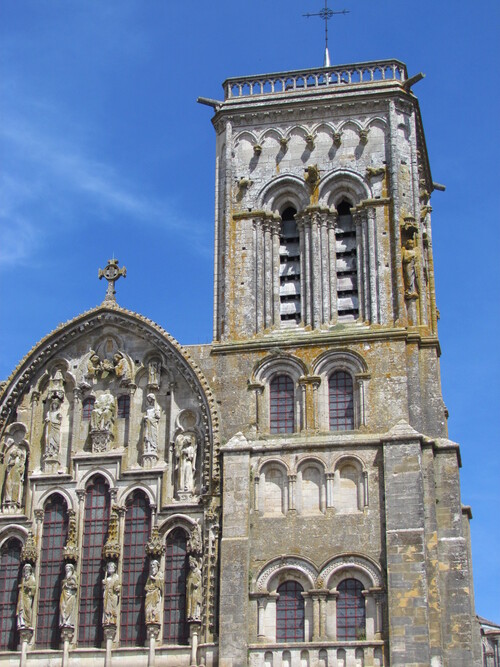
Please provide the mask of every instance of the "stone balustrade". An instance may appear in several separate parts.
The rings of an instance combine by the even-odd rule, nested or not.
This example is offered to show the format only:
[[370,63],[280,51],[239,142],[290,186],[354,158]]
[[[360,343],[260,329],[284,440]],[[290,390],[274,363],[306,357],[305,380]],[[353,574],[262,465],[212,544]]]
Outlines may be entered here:
[[243,97],[293,92],[299,90],[309,90],[326,86],[347,85],[364,85],[386,81],[395,81],[404,82],[407,78],[406,66],[399,60],[381,60],[376,61],[314,69],[299,70],[293,71],[227,79],[223,84],[226,100]]
[[384,654],[384,641],[361,641],[359,642],[330,642],[299,644],[250,645],[249,650],[249,667],[383,667],[387,664]]

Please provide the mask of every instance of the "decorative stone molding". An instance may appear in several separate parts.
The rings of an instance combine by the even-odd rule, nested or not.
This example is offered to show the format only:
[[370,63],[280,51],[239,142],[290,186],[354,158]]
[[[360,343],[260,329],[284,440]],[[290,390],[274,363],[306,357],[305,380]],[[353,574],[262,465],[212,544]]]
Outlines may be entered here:
[[317,572],[313,565],[307,561],[303,559],[291,556],[283,556],[275,559],[266,565],[261,571],[257,578],[255,586],[256,592],[263,593],[268,592],[268,586],[271,579],[280,571],[295,570],[304,576],[310,583],[312,588],[317,577]]
[[317,580],[318,587],[323,588],[327,586],[330,579],[333,574],[347,568],[352,568],[360,570],[369,578],[372,587],[382,587],[383,583],[381,573],[374,563],[361,556],[350,555],[338,556],[322,567]]

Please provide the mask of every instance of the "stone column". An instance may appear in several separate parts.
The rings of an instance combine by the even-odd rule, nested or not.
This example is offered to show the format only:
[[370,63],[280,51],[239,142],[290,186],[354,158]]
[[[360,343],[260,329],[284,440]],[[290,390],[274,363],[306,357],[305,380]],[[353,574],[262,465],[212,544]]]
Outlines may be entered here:
[[73,640],[74,634],[74,627],[62,627],[60,633],[61,638],[61,642],[63,646],[63,650],[62,667],[69,667],[69,647]]
[[366,212],[362,209],[351,209],[352,216],[356,231],[357,276],[358,301],[359,317],[363,320],[370,320],[370,315],[367,297],[368,287],[367,282],[366,259],[366,248],[367,244],[366,233]]
[[258,597],[257,600],[258,615],[257,622],[257,635],[259,640],[264,640],[266,636],[264,630],[265,605],[265,597]]
[[272,283],[272,321],[275,327],[279,327],[281,322],[280,303],[280,277],[279,273],[280,267],[280,228],[281,222],[277,219],[273,219],[270,223],[272,246],[272,274],[273,278]]
[[336,257],[336,242],[335,233],[338,217],[338,213],[335,211],[331,211],[327,218],[327,232],[328,242],[329,264],[329,285],[330,307],[330,314],[329,318],[332,323],[336,322],[338,318],[337,284]]
[[264,302],[265,286],[264,263],[264,249],[263,226],[263,217],[255,217],[253,220],[254,231],[255,263],[255,298],[256,316],[255,325],[257,333],[264,329]]
[[379,312],[380,308],[378,293],[379,295],[378,276],[378,251],[376,227],[376,211],[374,207],[369,207],[367,210],[368,262],[369,293],[370,311],[370,319],[371,323],[380,323],[380,316]]
[[390,431],[390,436],[383,444],[385,495],[386,541],[389,632],[391,637],[390,648],[390,663],[392,667],[401,667],[411,664],[415,667],[427,667],[431,664],[428,605],[428,587],[425,557],[425,537],[424,524],[425,518],[420,436],[408,424],[400,423]]
[[105,640],[105,650],[106,648],[105,657],[105,662],[104,667],[111,667],[112,661],[112,647],[116,634],[116,624],[105,624],[103,627],[104,636]]
[[312,629],[312,641],[317,643],[320,639],[320,607],[319,596],[316,591],[310,591],[310,597],[312,600],[313,611],[312,618],[313,616]]
[[254,478],[254,509],[255,511],[259,511],[260,507],[260,496],[259,498],[260,490],[260,475],[256,474]]
[[332,472],[327,472],[325,476],[326,478],[326,505],[327,509],[334,507],[333,496],[333,490],[334,478],[335,474]]
[[301,281],[301,311],[302,321],[307,325],[312,325],[312,306],[310,276],[310,228],[309,217],[306,213],[302,212],[296,214],[295,219],[299,233],[300,245],[300,259]]
[[264,292],[263,296],[264,300],[264,328],[267,329],[273,324],[273,292],[272,288],[274,279],[273,272],[272,249],[272,225],[270,220],[266,219],[263,222],[264,250]]
[[190,667],[197,667],[198,663],[197,660],[197,652],[198,646],[201,627],[201,621],[193,620],[189,621],[190,625],[190,633],[191,655],[191,662]]
[[249,422],[250,426],[255,426],[256,431],[259,432],[262,428],[261,421],[263,417],[262,410],[262,397],[264,389],[264,385],[260,383],[251,383],[247,385],[247,391],[254,391],[255,395],[255,399],[253,403],[254,407],[254,414],[250,416]]
[[155,667],[155,653],[156,641],[158,638],[160,630],[160,625],[155,623],[147,623],[147,635],[149,647],[148,654],[148,667]]
[[288,511],[295,512],[296,510],[296,491],[295,493],[297,474],[288,474]]
[[247,663],[249,616],[249,594],[248,590],[249,572],[249,518],[250,496],[250,448],[244,434],[238,433],[231,438],[227,444],[221,447],[223,479],[222,478],[224,500],[222,524],[223,529],[220,550],[220,606],[219,647],[219,667],[238,667]]
[[20,640],[21,648],[20,667],[26,667],[27,661],[27,656],[28,646],[31,642],[33,637],[33,628],[20,628],[19,631]]
[[326,603],[329,609],[329,612],[326,617],[326,626],[325,624],[326,638],[330,641],[337,641],[337,599],[340,594],[336,591],[328,591],[326,599]]

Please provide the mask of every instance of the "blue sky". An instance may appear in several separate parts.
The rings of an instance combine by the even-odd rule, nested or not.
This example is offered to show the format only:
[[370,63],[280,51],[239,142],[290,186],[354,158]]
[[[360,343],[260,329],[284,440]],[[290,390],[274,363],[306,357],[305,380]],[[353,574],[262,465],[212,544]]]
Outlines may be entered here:
[[[96,273],[113,254],[127,267],[128,276],[118,284],[118,303],[156,320],[182,343],[209,343],[212,336],[212,272],[214,184],[214,132],[210,122],[211,110],[195,103],[198,95],[222,99],[221,82],[231,76],[314,67],[323,64],[323,23],[301,14],[321,10],[322,0],[182,1],[156,0],[0,0],[0,220],[0,378],[5,378],[33,344],[57,325],[102,302],[105,290]],[[450,412],[450,437],[462,444],[462,500],[473,508],[472,537],[477,612],[500,621],[500,530],[499,345],[499,134],[500,4],[495,0],[464,1],[339,0],[330,6],[352,11],[330,22],[330,50],[333,64],[395,57],[407,63],[410,75],[423,70],[427,78],[413,88],[420,101],[434,181],[446,184],[447,191],[433,193],[433,239],[442,354],[441,365],[444,398]]]

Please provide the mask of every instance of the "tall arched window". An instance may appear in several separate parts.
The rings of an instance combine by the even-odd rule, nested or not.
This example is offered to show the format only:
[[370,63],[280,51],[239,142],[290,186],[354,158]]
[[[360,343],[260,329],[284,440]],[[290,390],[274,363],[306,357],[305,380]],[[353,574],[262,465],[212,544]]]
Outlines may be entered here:
[[354,404],[353,383],[351,375],[344,371],[336,371],[329,377],[329,422],[331,431],[345,431],[354,429]]
[[104,575],[102,552],[107,536],[110,511],[110,497],[108,485],[102,476],[96,475],[87,483],[85,502],[82,557],[81,562],[80,591],[78,642],[81,646],[94,647],[100,647],[102,640],[102,582]]
[[279,272],[280,282],[280,317],[282,324],[297,323],[301,321],[301,289],[300,280],[301,276],[300,265],[300,243],[299,234],[295,220],[296,209],[289,207],[283,211],[280,232],[280,268]]
[[336,232],[336,262],[337,284],[338,314],[340,320],[348,320],[357,319],[359,314],[358,293],[357,258],[356,231],[351,209],[351,204],[344,199],[337,207],[338,217]]
[[88,421],[91,419],[91,414],[94,407],[95,402],[95,398],[93,397],[88,397],[83,401],[82,408],[82,419]]
[[0,553],[0,650],[17,650],[16,614],[17,598],[22,545],[20,541],[16,538],[10,538],[2,547]]
[[365,600],[362,594],[363,588],[363,584],[357,579],[350,578],[344,580],[338,585],[337,590],[339,594],[337,600],[337,638],[340,640],[360,640],[365,638]]
[[278,587],[277,592],[279,596],[276,605],[276,642],[291,642],[304,641],[304,620],[305,616],[304,609],[303,588],[297,581],[286,581]]
[[38,589],[38,607],[36,637],[36,647],[59,649],[59,608],[60,590],[64,567],[63,549],[66,542],[68,529],[68,515],[66,502],[60,495],[54,494],[49,498],[44,507],[44,511]]
[[270,433],[290,433],[294,432],[295,413],[294,406],[294,384],[290,376],[282,374],[274,377],[270,384]]
[[188,628],[186,620],[186,580],[188,564],[187,549],[187,535],[183,529],[177,528],[169,534],[166,541],[165,564],[165,582],[163,632],[164,642],[170,644],[188,644]]
[[143,646],[146,638],[146,630],[144,612],[144,588],[147,580],[146,559],[146,545],[150,534],[151,512],[148,499],[142,491],[136,491],[127,500],[126,509],[123,551],[120,636],[122,645],[135,646]]
[[123,395],[118,397],[117,404],[117,417],[123,419],[129,418],[130,412],[130,395]]

